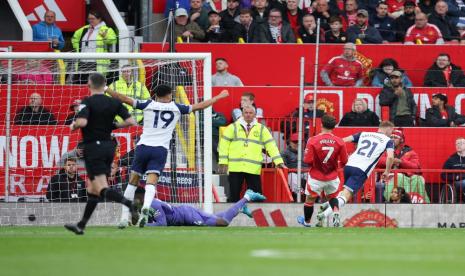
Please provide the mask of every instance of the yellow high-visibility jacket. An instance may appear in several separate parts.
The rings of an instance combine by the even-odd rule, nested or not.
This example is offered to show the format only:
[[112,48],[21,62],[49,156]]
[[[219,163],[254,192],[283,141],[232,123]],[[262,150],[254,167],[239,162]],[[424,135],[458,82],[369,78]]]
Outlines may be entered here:
[[[137,100],[146,100],[150,99],[150,94],[148,90],[145,85],[138,81],[133,81],[129,86],[123,78],[119,78],[119,79],[108,86],[114,91]],[[124,105],[128,110],[131,115],[135,118],[137,122],[141,122],[143,119],[143,111],[139,110],[135,110],[132,106],[125,104]],[[123,121],[118,115],[115,119],[119,122]]]
[[248,136],[247,136],[245,128],[240,124],[240,119],[227,127],[224,131],[219,144],[219,164],[228,165],[229,172],[242,172],[259,175],[261,171],[263,159],[262,151],[264,147],[268,154],[276,165],[283,163],[279,150],[269,130],[264,125],[257,123],[252,127]]

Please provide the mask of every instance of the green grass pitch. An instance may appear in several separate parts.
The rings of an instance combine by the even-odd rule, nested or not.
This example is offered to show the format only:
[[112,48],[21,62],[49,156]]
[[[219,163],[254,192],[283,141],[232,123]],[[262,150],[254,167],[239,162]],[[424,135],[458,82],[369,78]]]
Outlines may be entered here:
[[0,227],[0,274],[7,276],[45,275],[49,276],[132,275],[142,276],[147,275],[216,275],[220,276],[271,275],[289,276],[296,275],[370,275],[374,276],[389,275],[439,275],[444,276],[465,275],[465,231],[458,229],[393,229],[269,228],[207,228],[183,227],[131,229],[121,230],[109,227],[89,227],[84,236],[76,236],[60,227]]

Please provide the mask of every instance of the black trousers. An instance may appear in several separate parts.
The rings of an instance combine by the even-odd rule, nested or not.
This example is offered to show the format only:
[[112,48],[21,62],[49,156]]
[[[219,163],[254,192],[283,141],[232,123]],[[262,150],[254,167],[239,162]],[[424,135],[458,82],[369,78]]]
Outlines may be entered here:
[[394,118],[394,122],[393,122],[395,126],[400,127],[405,127],[414,126],[414,120],[412,116],[408,115],[405,115],[401,116],[397,116]]
[[230,191],[229,202],[236,202],[240,200],[240,194],[242,189],[242,185],[245,179],[247,184],[247,188],[260,193],[262,192],[261,181],[261,176],[259,175],[252,174],[240,172],[229,172],[228,179],[230,186]]

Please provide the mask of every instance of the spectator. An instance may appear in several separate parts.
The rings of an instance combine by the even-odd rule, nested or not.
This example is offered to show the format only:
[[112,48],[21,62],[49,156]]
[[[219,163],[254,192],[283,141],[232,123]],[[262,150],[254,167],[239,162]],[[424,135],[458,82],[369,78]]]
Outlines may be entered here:
[[235,27],[239,22],[240,24],[240,14],[241,14],[239,6],[241,1],[237,0],[227,0],[227,9],[223,10],[219,14],[221,18],[221,24],[228,32],[232,33]]
[[233,109],[232,114],[232,120],[235,121],[242,117],[242,111],[245,106],[250,106],[248,105],[254,106],[256,111],[255,113],[255,117],[258,118],[262,118],[264,117],[263,113],[264,115],[263,109],[256,107],[255,102],[255,96],[253,93],[249,92],[244,92],[241,97],[241,101],[240,106],[241,107]]
[[286,5],[284,11],[282,15],[283,17],[283,21],[289,24],[294,33],[294,36],[297,37],[298,35],[298,30],[303,24],[303,18],[306,13],[298,7],[298,1],[296,0],[287,0]]
[[415,24],[415,10],[416,6],[415,2],[411,0],[407,0],[404,5],[404,14],[400,16],[394,20],[394,26],[393,28],[395,32],[396,36],[396,41],[400,42],[404,42],[406,33],[409,28]]
[[314,10],[314,6],[313,8],[314,3],[312,3],[312,0],[299,0],[298,3],[299,8],[305,12],[306,13],[312,13]]
[[407,193],[403,187],[397,187],[393,188],[390,195],[389,200],[390,203],[411,203],[411,201],[410,197]]
[[[306,181],[306,174],[304,173],[301,174],[301,180],[299,181],[297,177],[298,159],[298,133],[293,133],[290,137],[288,144],[285,150],[280,153],[286,166],[293,171],[288,172],[288,183],[293,195],[295,201],[298,195],[300,195],[305,187]],[[303,157],[300,164],[302,169],[308,168],[307,164],[303,162]],[[301,145],[305,147],[304,143]]]
[[424,13],[428,16],[433,12],[435,8],[436,0],[419,0],[418,5],[418,9],[419,7],[420,11]]
[[330,14],[333,16],[338,16],[343,14],[345,7],[345,1],[343,0],[330,0],[329,2],[328,0],[329,10]]
[[29,59],[26,63],[24,69],[21,74],[17,74],[13,75],[13,81],[17,83],[26,84],[53,84],[53,76],[51,71],[47,67],[43,65],[41,60]]
[[[326,31],[330,29],[329,22],[331,15],[329,9],[329,5],[327,0],[316,0],[316,5],[315,9],[311,14],[315,17],[315,21],[316,23],[319,18],[320,20],[320,27],[324,29]],[[336,17],[340,18],[339,16]]]
[[432,127],[454,127],[459,126],[465,123],[465,116],[461,115],[457,113],[454,107],[447,105],[448,99],[446,95],[440,93],[433,95],[432,100],[432,107],[426,110],[426,125]]
[[434,12],[429,16],[428,21],[439,29],[445,41],[458,42],[460,38],[460,34],[457,29],[455,25],[451,23],[451,18],[447,15],[448,9],[448,4],[444,1],[440,0],[436,3]]
[[396,37],[395,33],[393,29],[394,25],[394,19],[388,15],[388,5],[384,2],[380,1],[377,5],[376,10],[376,14],[370,17],[369,24],[379,31],[380,34],[383,39],[383,43],[396,41]]
[[216,67],[216,71],[217,71],[212,77],[212,86],[243,86],[243,84],[241,80],[236,76],[229,73],[228,70],[229,66],[227,60],[223,58],[217,58],[215,61]]
[[239,41],[240,37],[245,43],[250,43],[254,42],[261,43],[266,41],[260,41],[260,40],[257,34],[259,30],[260,26],[253,20],[252,13],[250,9],[242,9],[240,15],[239,19],[241,24],[236,25],[234,32],[235,36],[234,41]]
[[[373,72],[372,86],[377,87],[383,87],[386,85],[390,85],[389,79],[389,75],[395,70],[399,70],[399,71],[403,72],[403,70],[399,68],[397,61],[391,58],[385,58]],[[413,86],[413,84],[405,73],[403,73],[402,82],[405,87],[409,88]]]
[[[75,52],[90,53],[103,53],[108,52],[108,47],[116,44],[117,38],[113,29],[107,26],[99,12],[93,11],[89,11],[87,18],[89,25],[86,25],[80,28],[74,33],[71,41]],[[110,64],[110,59],[100,59],[96,60],[80,60],[78,64],[78,72],[90,72],[88,73],[82,73],[75,75],[74,82],[78,84],[87,84],[89,73],[97,71],[105,75]]]
[[205,6],[209,8],[210,10],[218,12],[218,13],[226,9],[227,9],[227,5],[226,1],[222,0],[206,0],[205,2]]
[[[394,188],[396,181],[398,186],[404,188],[409,193],[414,193],[421,197],[423,201],[430,202],[425,190],[425,181],[421,174],[421,166],[418,154],[409,146],[405,144],[405,136],[402,130],[398,129],[393,131],[391,137],[394,143],[394,159],[392,167],[394,169],[410,170],[400,173],[396,173],[397,181],[391,180],[385,185],[380,182],[376,183],[376,192],[377,198],[376,202],[383,202],[381,195],[383,195],[384,199],[389,199],[389,196]],[[378,163],[377,168],[386,168],[386,154],[383,154]]]
[[82,174],[85,173],[85,165],[83,157],[83,151],[84,145],[81,140],[73,150],[63,153],[61,157],[59,162],[57,164],[58,167],[63,167],[65,164],[66,160],[70,159],[71,158],[75,160],[77,166],[78,172],[78,173]]
[[405,40],[405,44],[413,44],[417,43],[426,44],[445,44],[441,32],[435,25],[427,23],[427,16],[423,13],[419,13],[415,15],[415,24],[408,29],[406,35]]
[[325,42],[328,43],[347,43],[347,37],[346,33],[342,30],[343,27],[341,18],[338,16],[331,16],[329,20],[329,22],[330,30],[326,31],[325,36]]
[[51,177],[50,182],[47,188],[46,196],[49,202],[58,202],[62,203],[67,202],[86,202],[87,200],[86,188],[84,180],[78,175],[77,171],[76,160],[73,158],[69,158],[65,160],[63,168],[59,172],[59,173]]
[[205,37],[205,33],[200,27],[197,23],[188,20],[188,14],[186,10],[182,8],[178,8],[175,13],[175,36],[184,42],[190,43],[191,42],[198,42],[202,41]]
[[369,126],[378,127],[380,122],[379,117],[372,111],[368,109],[368,106],[365,100],[359,98],[355,99],[352,105],[352,111],[345,114],[344,115],[339,124],[339,126]]
[[[311,125],[310,123],[314,116],[314,110],[316,111],[315,116],[317,118],[321,118],[326,113],[322,110],[317,108],[315,110],[314,99],[313,94],[309,93],[304,97],[303,110],[303,116],[304,122],[303,120],[304,127],[303,125],[304,131],[304,140],[306,141],[309,135]],[[298,107],[294,110],[287,116],[288,120],[284,120],[281,124],[281,130],[285,133],[285,137],[289,137],[293,133],[298,132],[298,127],[299,109]]]
[[363,84],[363,66],[361,62],[357,60],[355,56],[356,48],[355,44],[351,43],[345,43],[343,50],[343,55],[334,57],[325,65],[320,74],[322,79],[326,86],[353,86],[358,87]]
[[357,15],[358,5],[356,0],[346,0],[345,3],[345,10],[342,14],[343,21],[343,25],[345,30],[349,27],[353,25],[357,24]]
[[79,111],[79,107],[81,103],[81,100],[77,99],[70,105],[70,109],[72,112],[67,117],[64,124],[66,125],[70,125],[75,119]]
[[221,138],[219,146],[219,172],[224,173],[228,172],[228,179],[231,191],[229,201],[235,202],[239,199],[244,180],[246,181],[248,189],[251,189],[256,192],[261,192],[262,188],[261,183],[261,171],[263,159],[262,151],[265,150],[271,158],[277,167],[285,168],[284,164],[272,135],[266,126],[259,123],[255,117],[255,108],[251,105],[243,106],[243,116],[235,122],[226,127]]
[[386,1],[388,8],[388,13],[391,18],[395,19],[404,14],[404,8],[405,0],[388,0]]
[[465,28],[465,3],[461,0],[447,0],[448,8],[448,16],[450,16],[454,25],[461,29]]
[[[218,158],[218,149],[220,134],[220,127],[225,126],[227,125],[227,121],[226,118],[223,113],[219,112],[216,112],[213,108],[212,110],[212,144],[213,148],[212,152],[213,158],[213,162],[215,169],[219,159]],[[216,169],[213,170],[216,171]]]
[[54,49],[63,50],[65,43],[62,33],[61,29],[55,24],[56,16],[55,12],[51,10],[47,10],[44,15],[44,20],[32,26],[33,36],[33,41],[47,41],[51,42],[51,47]]
[[120,167],[119,168],[118,163],[115,159],[115,162],[112,163],[111,168],[110,174],[107,179],[109,188],[113,189],[119,192],[119,193],[123,193],[123,179],[122,179]]
[[464,203],[465,199],[465,142],[465,138],[459,137],[455,140],[456,152],[447,159],[443,165],[443,169],[448,170],[461,170],[461,172],[444,172],[441,174],[441,178],[448,183],[453,183],[454,185],[457,200],[454,201],[457,202]]
[[[144,83],[139,82],[135,77],[134,72],[137,68],[134,69],[131,65],[127,64],[122,66],[120,76],[118,80],[110,84],[109,87],[114,91],[137,100],[147,100],[151,98],[150,93]],[[131,105],[123,104],[133,116],[137,122],[141,124],[143,120],[143,110],[134,109]],[[114,118],[119,122],[124,121],[118,116]]]
[[14,119],[14,123],[17,125],[56,125],[57,122],[53,114],[47,109],[42,106],[42,99],[40,94],[36,93],[32,93],[29,98],[29,105],[21,108],[17,112]]
[[461,68],[455,64],[451,63],[450,56],[445,53],[440,53],[435,62],[427,71],[424,80],[424,86],[429,87],[465,87],[465,76]]
[[208,14],[209,23],[210,25],[208,29],[206,30],[205,35],[205,41],[208,42],[214,43],[231,42],[233,41],[233,37],[231,32],[227,30],[220,24],[221,18],[218,12],[212,10]]
[[209,10],[207,7],[203,6],[203,1],[201,0],[190,0],[189,20],[198,24],[204,31],[208,29],[209,25],[208,14]]
[[[303,24],[298,30],[298,36],[302,41],[304,43],[316,43],[317,41],[317,24],[316,24],[314,16],[310,14],[306,14],[303,18]],[[324,29],[320,28],[320,43],[324,43],[325,36]]]
[[383,39],[377,29],[373,27],[368,25],[368,13],[365,9],[361,9],[357,11],[357,16],[356,23],[348,28],[347,31],[349,42],[355,43],[358,39],[362,44],[379,44],[383,42]]
[[270,9],[268,4],[268,0],[254,0],[252,10],[253,20],[258,24],[266,23],[268,20],[269,13]]
[[287,23],[282,21],[282,14],[280,10],[276,9],[273,9],[269,11],[268,23],[263,24],[263,28],[259,29],[258,35],[262,37],[261,39],[267,43],[295,43],[296,39],[290,25]]
[[417,110],[417,106],[414,100],[413,95],[409,88],[407,88],[403,85],[402,80],[403,75],[401,71],[395,70],[389,75],[390,81],[390,86],[385,86],[381,91],[379,98],[381,106],[388,106],[390,115],[389,120],[397,126],[414,126]]
[[[166,0],[166,5],[164,14],[166,18],[168,18],[170,10],[176,11],[174,10],[181,8],[182,8],[186,10],[187,13],[189,11],[191,7],[191,3],[190,0]],[[207,3],[203,4],[206,6],[209,11],[210,9],[211,8],[207,7]]]

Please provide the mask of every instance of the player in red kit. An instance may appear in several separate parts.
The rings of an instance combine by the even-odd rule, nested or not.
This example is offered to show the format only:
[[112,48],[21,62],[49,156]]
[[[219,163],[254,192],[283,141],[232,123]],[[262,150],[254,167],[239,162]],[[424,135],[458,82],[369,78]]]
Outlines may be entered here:
[[[344,166],[348,160],[347,150],[343,139],[334,135],[332,131],[335,127],[337,123],[336,119],[330,115],[324,115],[322,118],[322,129],[321,133],[313,137],[308,140],[304,155],[304,162],[308,164],[310,168],[306,188],[306,200],[304,206],[304,216],[299,216],[297,219],[300,224],[309,227],[314,208],[314,204],[317,198],[322,196],[323,191],[328,199],[333,212],[333,223],[335,227],[339,226],[338,202],[337,197],[340,181],[338,177],[338,168]],[[321,227],[324,216],[318,219],[316,226]]]

